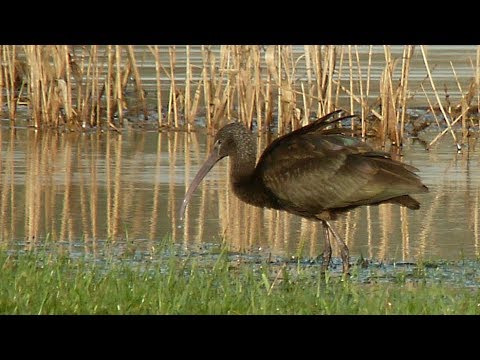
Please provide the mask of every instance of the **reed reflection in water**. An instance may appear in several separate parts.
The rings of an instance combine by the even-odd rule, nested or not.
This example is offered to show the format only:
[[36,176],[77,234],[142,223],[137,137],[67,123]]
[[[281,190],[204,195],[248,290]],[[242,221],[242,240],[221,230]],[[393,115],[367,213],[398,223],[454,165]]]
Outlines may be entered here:
[[[48,241],[63,251],[79,254],[87,253],[101,257],[107,242],[121,253],[132,247],[136,251],[148,251],[168,236],[187,251],[225,241],[232,250],[262,255],[316,257],[322,253],[323,235],[316,223],[279,211],[255,208],[239,201],[228,188],[228,160],[221,161],[211,172],[194,195],[181,224],[178,219],[178,210],[185,191],[209,150],[212,138],[199,133],[126,131],[121,134],[110,132],[77,133],[37,132],[31,129],[0,129],[1,151],[0,170],[0,245],[7,248],[32,250]],[[422,204],[421,210],[413,211],[389,204],[356,209],[337,220],[338,229],[345,237],[353,258],[363,257],[390,260],[417,261],[424,258],[480,257],[479,240],[479,187],[480,183],[479,156],[472,137],[470,149],[458,154],[453,151],[450,142],[441,143],[432,151],[425,151],[420,143],[410,140],[405,144],[402,160],[419,168],[423,182],[430,188],[430,193],[415,196]],[[259,137],[259,153],[272,139]],[[339,256],[334,246],[334,256]]]

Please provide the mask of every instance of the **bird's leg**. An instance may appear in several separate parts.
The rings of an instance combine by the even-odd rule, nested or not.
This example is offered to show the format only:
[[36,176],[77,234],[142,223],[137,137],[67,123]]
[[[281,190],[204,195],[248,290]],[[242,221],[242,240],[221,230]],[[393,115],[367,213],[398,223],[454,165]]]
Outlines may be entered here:
[[322,220],[322,224],[323,226],[325,239],[324,240],[324,244],[323,259],[322,263],[321,272],[323,273],[327,270],[330,263],[331,257],[331,251],[332,253],[328,224],[327,222]]
[[343,267],[343,273],[348,274],[350,265],[349,262],[349,250],[346,244],[339,236],[332,226],[328,221],[324,221],[324,222],[333,235],[337,242],[340,248]]

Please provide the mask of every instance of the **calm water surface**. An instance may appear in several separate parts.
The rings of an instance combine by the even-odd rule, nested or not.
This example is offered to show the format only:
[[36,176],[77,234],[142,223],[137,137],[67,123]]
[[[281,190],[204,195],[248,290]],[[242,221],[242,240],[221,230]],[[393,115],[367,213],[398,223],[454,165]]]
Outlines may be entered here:
[[[11,130],[3,126],[0,131],[1,152],[0,167],[0,246],[14,250],[31,250],[47,244],[57,251],[66,252],[74,256],[88,254],[99,257],[105,256],[106,248],[115,255],[130,252],[140,258],[147,256],[162,240],[171,239],[187,253],[225,241],[231,250],[245,253],[286,257],[297,256],[313,258],[321,254],[323,247],[323,232],[319,225],[282,212],[254,208],[237,200],[228,188],[228,160],[223,160],[214,168],[196,192],[187,210],[185,221],[181,223],[178,218],[178,210],[186,188],[205,158],[212,138],[200,133],[190,135],[180,132],[163,133],[127,130],[121,134],[110,132],[75,133],[37,132],[31,129]],[[476,140],[473,136],[461,154],[456,152],[451,138],[446,137],[428,152],[420,140],[408,139],[403,150],[402,160],[419,168],[421,178],[430,189],[429,193],[414,196],[423,204],[421,210],[413,211],[392,205],[357,208],[336,222],[338,229],[346,238],[353,259],[363,257],[389,261],[418,261],[422,259],[473,259],[480,256],[479,231],[479,203],[480,169]],[[422,134],[422,140],[430,141],[436,134]],[[259,152],[266,146],[267,140],[260,137]],[[334,256],[339,256],[334,247]]]

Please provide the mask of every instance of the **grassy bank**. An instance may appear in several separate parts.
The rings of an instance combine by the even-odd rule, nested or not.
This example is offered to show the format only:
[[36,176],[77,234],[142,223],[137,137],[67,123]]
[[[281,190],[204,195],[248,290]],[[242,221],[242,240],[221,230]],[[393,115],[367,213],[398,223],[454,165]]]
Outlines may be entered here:
[[318,272],[319,266],[307,266],[299,264],[283,265],[241,263],[232,261],[223,253],[207,265],[199,263],[199,259],[176,256],[167,257],[162,261],[134,265],[130,262],[112,260],[102,263],[38,253],[8,255],[3,250],[0,254],[0,314],[7,314],[480,314],[480,294],[478,288],[470,288],[460,285],[429,281],[420,267],[413,276],[404,276],[400,273],[388,282],[377,281],[374,277],[366,281],[354,273],[351,279],[345,281],[335,273],[322,278]]

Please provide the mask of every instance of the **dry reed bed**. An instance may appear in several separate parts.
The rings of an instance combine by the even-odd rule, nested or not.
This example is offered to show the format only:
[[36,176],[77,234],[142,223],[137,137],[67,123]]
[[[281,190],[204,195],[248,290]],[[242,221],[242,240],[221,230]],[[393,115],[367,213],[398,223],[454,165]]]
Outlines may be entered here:
[[[471,62],[472,81],[462,88],[452,62],[451,70],[461,96],[460,103],[452,104],[447,91],[435,83],[434,64],[429,63],[427,47],[404,45],[401,58],[393,57],[390,45],[383,47],[383,70],[379,82],[372,77],[372,57],[376,56],[371,45],[366,59],[362,60],[357,46],[327,46],[313,45],[305,46],[300,54],[293,51],[292,46],[220,46],[219,51],[213,51],[213,46],[201,46],[201,66],[193,64],[190,45],[180,49],[174,46],[148,46],[149,55],[155,63],[156,91],[150,95],[146,93],[142,84],[141,65],[133,46],[64,46],[5,45],[0,47],[0,109],[10,120],[11,125],[15,126],[18,105],[27,105],[30,125],[38,129],[48,127],[75,130],[111,128],[118,131],[125,126],[124,117],[129,107],[134,108],[142,120],[154,118],[159,128],[194,130],[198,117],[205,117],[205,126],[211,133],[228,121],[239,120],[251,127],[253,122],[260,131],[275,130],[280,134],[299,127],[317,117],[341,107],[360,116],[350,124],[363,136],[370,135],[378,136],[383,143],[402,144],[407,130],[406,111],[413,96],[425,96],[425,103],[435,118],[439,133],[430,146],[446,133],[450,134],[459,150],[472,128],[478,127],[478,123],[470,114],[477,112],[480,104],[479,86],[480,78],[480,46]],[[409,78],[411,61],[414,51],[421,53],[427,74],[419,89],[409,89]],[[133,79],[135,101],[127,101],[126,90],[130,79]],[[177,67],[177,57],[180,50],[186,61],[186,67]],[[415,134],[429,124],[421,123],[409,128]],[[461,124],[461,138],[453,131],[456,123]],[[296,74],[300,64],[306,69],[306,76]],[[155,112],[149,111],[149,103],[156,104]],[[378,97],[372,94],[372,88],[378,89]]]

